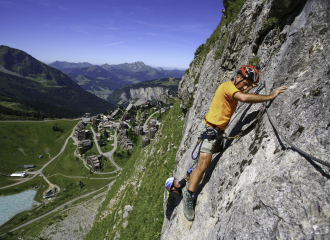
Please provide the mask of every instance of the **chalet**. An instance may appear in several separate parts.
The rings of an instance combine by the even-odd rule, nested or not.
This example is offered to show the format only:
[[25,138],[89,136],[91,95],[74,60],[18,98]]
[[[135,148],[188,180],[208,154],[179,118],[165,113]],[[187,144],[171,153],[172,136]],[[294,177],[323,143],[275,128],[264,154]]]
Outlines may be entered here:
[[94,171],[99,171],[101,168],[100,158],[102,158],[102,155],[94,155],[86,157],[87,164],[88,164],[92,167]]
[[22,178],[27,176],[27,172],[25,171],[21,172],[16,172],[10,175],[12,177],[22,177]]
[[168,97],[172,97],[177,98],[178,96],[178,95],[174,90],[170,89],[169,89],[165,92]]
[[148,137],[144,136],[143,136],[141,140],[141,148],[143,148],[150,144],[150,139]]
[[135,129],[135,133],[138,135],[143,135],[143,127],[141,126],[136,126]]
[[150,127],[148,128],[155,127],[156,123],[156,120],[153,118],[151,118],[148,125]]
[[149,128],[149,135],[150,139],[154,139],[155,137],[155,133],[157,132],[157,128],[154,126],[153,126]]
[[82,122],[78,122],[77,127],[79,130],[85,129],[85,127],[87,124],[87,123],[80,121]]
[[90,140],[82,140],[84,141],[80,141],[78,144],[78,152],[80,155],[84,154],[87,150],[91,149],[93,145],[93,142]]
[[89,134],[90,136],[89,130],[80,130],[77,128],[75,128],[73,134],[79,141],[85,140],[89,138]]
[[24,165],[24,168],[35,168],[35,165],[33,164],[29,165]]
[[101,138],[101,133],[96,133],[96,139],[98,142]]
[[121,135],[119,139],[121,147],[125,150],[131,150],[133,147],[133,143],[128,139],[126,135]]

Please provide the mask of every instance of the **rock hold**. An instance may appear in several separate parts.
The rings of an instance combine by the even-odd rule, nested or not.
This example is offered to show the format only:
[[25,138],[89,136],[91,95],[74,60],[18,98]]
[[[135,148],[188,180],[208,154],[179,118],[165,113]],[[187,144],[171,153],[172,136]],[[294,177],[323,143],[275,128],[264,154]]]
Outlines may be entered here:
[[125,211],[123,215],[123,219],[125,219],[128,215],[128,213],[134,208],[132,206],[128,205],[126,205],[124,209],[124,211]]

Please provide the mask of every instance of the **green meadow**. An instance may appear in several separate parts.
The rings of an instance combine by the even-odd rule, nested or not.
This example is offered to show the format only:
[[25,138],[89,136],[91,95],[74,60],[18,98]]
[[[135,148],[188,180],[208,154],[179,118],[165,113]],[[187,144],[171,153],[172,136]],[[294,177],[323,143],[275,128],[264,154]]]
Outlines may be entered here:
[[[1,173],[0,178],[0,187],[7,185],[11,183],[15,182],[8,177],[2,176],[3,173],[10,174],[15,172],[25,170],[17,166],[32,164],[34,164],[39,167],[43,165],[59,153],[65,141],[71,133],[78,120],[74,121],[70,120],[60,120],[58,121],[34,122],[0,122],[0,170]],[[39,154],[43,156],[42,158],[38,158]],[[54,131],[54,127],[56,127],[57,131]]]
[[74,153],[77,147],[76,145],[73,145],[74,142],[72,138],[70,138],[66,147],[62,154],[59,156],[46,167],[43,171],[43,173],[47,178],[55,174],[60,173],[64,175],[71,176],[88,176],[90,171],[84,165],[82,161],[82,160],[77,157],[74,156]]
[[10,108],[14,110],[22,111],[26,111],[22,108],[22,105],[20,103],[12,102],[1,101],[0,104],[1,105],[5,107]]

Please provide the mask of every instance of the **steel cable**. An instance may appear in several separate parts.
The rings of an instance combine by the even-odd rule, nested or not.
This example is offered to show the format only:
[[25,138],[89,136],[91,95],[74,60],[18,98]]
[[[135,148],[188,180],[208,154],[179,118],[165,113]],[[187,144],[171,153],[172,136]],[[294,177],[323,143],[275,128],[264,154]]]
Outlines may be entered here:
[[[323,165],[330,167],[330,163],[326,162],[307,153],[303,151],[297,147],[290,141],[279,132],[281,131],[278,131],[278,127],[277,126],[274,122],[268,111],[268,109],[266,106],[266,112],[269,120],[273,128],[280,137],[286,142],[296,151],[306,157]],[[267,91],[266,86],[266,82],[265,85],[265,91]]]

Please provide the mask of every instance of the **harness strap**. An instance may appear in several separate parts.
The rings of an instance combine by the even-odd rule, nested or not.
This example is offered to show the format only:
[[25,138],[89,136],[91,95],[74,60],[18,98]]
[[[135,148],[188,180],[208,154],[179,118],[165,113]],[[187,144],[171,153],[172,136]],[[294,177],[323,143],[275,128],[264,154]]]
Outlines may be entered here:
[[[198,141],[191,155],[192,159],[194,160],[198,159],[198,156],[199,158],[201,148],[204,141],[204,140],[208,138],[208,132],[211,132],[212,134],[212,130],[214,132],[216,137],[217,143],[218,146],[219,144],[218,133],[215,129],[211,128],[208,128],[198,139]],[[197,156],[195,158],[193,155],[198,145],[199,143],[200,145]],[[211,136],[210,136],[210,137],[214,138]]]

